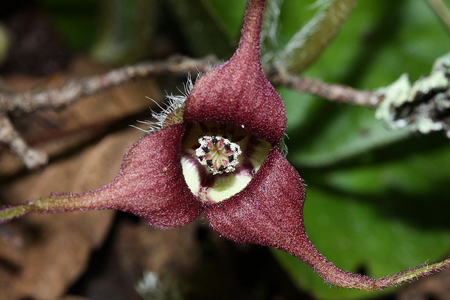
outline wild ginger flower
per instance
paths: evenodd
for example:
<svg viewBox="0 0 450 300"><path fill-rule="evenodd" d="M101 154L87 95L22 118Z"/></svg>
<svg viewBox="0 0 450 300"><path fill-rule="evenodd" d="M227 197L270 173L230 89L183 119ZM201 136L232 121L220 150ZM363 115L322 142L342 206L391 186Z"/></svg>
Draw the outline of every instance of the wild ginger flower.
<svg viewBox="0 0 450 300"><path fill-rule="evenodd" d="M280 147L286 128L286 114L282 99L264 75L260 59L260 35L265 4L265 0L251 0L248 5L242 36L237 51L229 61L209 71L196 81L186 98L173 96L170 107L163 113L156 116L160 124L128 150L118 175L111 183L97 190L77 195L56 195L25 205L7 208L0 211L0 220L7 220L33 212L45 213L64 212L77 210L116 209L132 213L143 218L152 226L163 228L172 228L190 223L203 212L210 222L213 229L226 238L241 243L250 243L274 247L294 255L309 265L328 282L343 287L371 290L393 286L450 266L450 259L433 265L421 267L378 280L366 276L345 272L326 260L314 247L305 232L302 210L305 198L305 187L299 175L282 154Z"/></svg>

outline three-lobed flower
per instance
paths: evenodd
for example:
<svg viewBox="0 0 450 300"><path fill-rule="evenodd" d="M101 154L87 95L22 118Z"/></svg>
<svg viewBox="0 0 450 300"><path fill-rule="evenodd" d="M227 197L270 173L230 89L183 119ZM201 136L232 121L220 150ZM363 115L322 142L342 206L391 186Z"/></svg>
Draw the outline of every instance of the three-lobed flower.
<svg viewBox="0 0 450 300"><path fill-rule="evenodd" d="M371 290L392 286L449 266L449 260L430 266L421 267L378 280L366 276L345 272L326 260L315 248L306 234L303 221L303 206L305 198L305 188L301 178L282 153L282 143L287 123L284 105L280 96L264 75L260 58L260 35L266 0L251 0L248 4L242 35L237 51L229 61L208 71L197 80L186 97L174 97L170 107L162 114L157 115L159 126L155 127L128 150L117 177L109 184L97 190L75 195L53 196L24 205L6 208L0 211L0 220L6 221L32 212L49 213L79 210L114 209L132 213L145 219L149 225L164 229L185 225L199 217L202 212L210 222L212 228L225 238L241 243L250 243L273 247L287 252L304 261L329 283L344 287Z"/></svg>

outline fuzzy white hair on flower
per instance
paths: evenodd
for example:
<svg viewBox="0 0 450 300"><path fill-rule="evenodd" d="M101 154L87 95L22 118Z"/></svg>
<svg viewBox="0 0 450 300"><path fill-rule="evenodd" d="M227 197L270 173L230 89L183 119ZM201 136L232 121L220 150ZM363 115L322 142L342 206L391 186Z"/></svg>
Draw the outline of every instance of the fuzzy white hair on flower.
<svg viewBox="0 0 450 300"><path fill-rule="evenodd" d="M130 126L142 131L149 133L160 130L163 126L168 116L178 109L183 108L184 104L188 97L194 85L194 83L190 74L188 74L186 83L183 84L183 90L178 91L182 94L180 95L167 94L165 97L168 101L162 105L153 99L148 97L147 98L156 104L160 110L159 113L151 109L151 116L155 121L150 120L142 121L138 120L137 122L148 126L148 129L143 129L134 125L130 125ZM202 75L198 72L196 80Z"/></svg>

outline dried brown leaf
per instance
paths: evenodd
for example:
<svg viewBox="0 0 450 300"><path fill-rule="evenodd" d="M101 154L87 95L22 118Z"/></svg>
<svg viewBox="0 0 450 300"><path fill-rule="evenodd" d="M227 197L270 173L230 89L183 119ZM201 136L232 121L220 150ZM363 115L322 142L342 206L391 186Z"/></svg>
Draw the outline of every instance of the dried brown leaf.
<svg viewBox="0 0 450 300"><path fill-rule="evenodd" d="M6 225L1 226L3 235L10 238L0 238L0 295L0 299L32 297L39 299L55 299L63 294L66 290L80 275L86 269L86 263L92 250L100 246L111 224L115 212L109 211L96 211L94 212L77 212L66 214L44 215L31 215ZM142 133L134 129L128 129L117 133L109 135L98 143L66 159L58 161L50 165L42 171L32 174L3 186L0 192L0 197L12 204L37 199L55 191L61 191L82 192L98 188L107 183L116 175L125 149L135 141Z"/></svg>
<svg viewBox="0 0 450 300"><path fill-rule="evenodd" d="M165 231L148 226L145 222L141 222L138 226L122 224L119 229L117 243L117 250L120 254L120 262L127 277L137 281L142 275L142 270L150 271L163 276L169 274L177 274L176 277L180 277L198 263L201 257L201 253L197 239L197 230L199 222L183 227Z"/></svg>
<svg viewBox="0 0 450 300"><path fill-rule="evenodd" d="M45 151L51 156L59 155L105 132L106 128L120 120L147 110L153 103L145 97L149 97L158 101L163 99L161 92L154 79L147 79L134 82L115 88L98 95L88 97L64 109L56 111L52 110L39 111L30 115L18 115L13 118L14 125L29 144ZM2 80L0 85L14 91L18 92L38 90L49 87L57 87L63 85L66 81L106 72L106 68L95 64L83 57L78 57L73 62L67 73L56 75L45 80L41 78L29 77L21 75L14 75ZM22 167L22 163L5 148L0 148L0 176L7 176L15 173Z"/></svg>

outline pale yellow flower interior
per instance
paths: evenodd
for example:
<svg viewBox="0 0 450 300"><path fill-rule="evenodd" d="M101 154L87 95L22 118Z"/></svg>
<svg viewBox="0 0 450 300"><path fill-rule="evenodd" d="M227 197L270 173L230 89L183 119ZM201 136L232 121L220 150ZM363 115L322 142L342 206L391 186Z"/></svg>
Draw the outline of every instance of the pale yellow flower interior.
<svg viewBox="0 0 450 300"><path fill-rule="evenodd" d="M248 184L259 169L267 156L271 147L269 143L257 138L240 128L209 123L204 123L200 124L190 124L183 142L183 152L181 160L182 167L185 180L192 193L197 196L203 201L219 202L231 197L244 189ZM232 171L214 174L208 166L202 163L197 154L203 154L203 151L196 151L200 146L199 139L205 136L213 136L222 138L227 140L232 144L237 144L240 152L234 163Z"/></svg>

